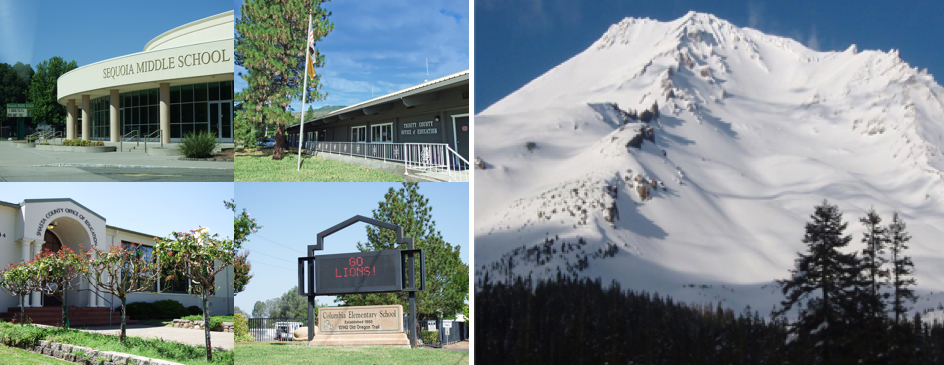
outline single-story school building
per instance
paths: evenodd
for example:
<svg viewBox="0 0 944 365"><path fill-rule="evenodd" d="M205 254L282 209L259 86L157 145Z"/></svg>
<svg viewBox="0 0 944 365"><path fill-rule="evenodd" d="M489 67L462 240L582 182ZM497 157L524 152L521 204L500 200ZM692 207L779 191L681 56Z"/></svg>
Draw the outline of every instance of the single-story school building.
<svg viewBox="0 0 944 365"><path fill-rule="evenodd" d="M164 143L177 142L188 132L207 131L217 136L218 142L233 142L234 11L229 11L173 28L153 39L145 45L143 51L98 62L75 69L58 78L58 103L67 106L66 138L118 142L122 136L160 137Z"/></svg>
<svg viewBox="0 0 944 365"><path fill-rule="evenodd" d="M315 149L313 141L323 142L317 151L346 153L379 159L402 160L404 153L409 153L409 145L417 144L446 145L467 161L469 160L469 71L465 70L350 106L305 122L303 133L299 124L286 128L289 147L297 147L300 132L304 134L305 149ZM378 145L392 145L392 147L376 149ZM362 149L364 153L357 153L357 149ZM329 142L346 142L341 144Z"/></svg>
<svg viewBox="0 0 944 365"><path fill-rule="evenodd" d="M0 263L29 261L45 248L55 252L66 246L76 252L93 247L104 250L116 245L135 246L140 245L140 251L149 256L153 250L154 237L165 237L170 231L155 235L105 224L107 219L70 198L57 199L28 199L18 204L0 201ZM167 281L160 277L153 290L128 295L127 302L153 302L159 300L172 299L182 303L185 307L194 306L202 307L201 299L187 293L189 281L178 276L179 280ZM119 299L92 287L87 278L79 278L67 296L68 305L78 307L96 307L115 308L121 305ZM234 314L233 267L229 268L216 276L218 287L216 294L210 298L209 303L212 315ZM25 307L57 307L63 305L59 299L35 291L25 302ZM19 298L0 291L0 312L20 305Z"/></svg>

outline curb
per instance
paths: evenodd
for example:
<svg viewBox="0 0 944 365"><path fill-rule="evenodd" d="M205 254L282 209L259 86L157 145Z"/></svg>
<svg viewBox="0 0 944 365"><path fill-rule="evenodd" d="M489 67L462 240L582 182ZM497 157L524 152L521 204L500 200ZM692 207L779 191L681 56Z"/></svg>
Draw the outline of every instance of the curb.
<svg viewBox="0 0 944 365"><path fill-rule="evenodd" d="M89 365L94 364L115 365L136 364L141 365L145 364L152 365L182 365L182 364L165 360L148 358L146 357L110 351L100 351L90 348L80 346L65 344L43 340L38 340L36 345L32 347L24 347L25 350L67 361L76 363Z"/></svg>
<svg viewBox="0 0 944 365"><path fill-rule="evenodd" d="M208 169L229 170L233 170L228 168L206 167L189 167L167 166L158 166L136 165L127 165L105 164L91 164L69 163L52 163L54 164L31 165L27 167L94 167L117 168L162 168L185 169Z"/></svg>

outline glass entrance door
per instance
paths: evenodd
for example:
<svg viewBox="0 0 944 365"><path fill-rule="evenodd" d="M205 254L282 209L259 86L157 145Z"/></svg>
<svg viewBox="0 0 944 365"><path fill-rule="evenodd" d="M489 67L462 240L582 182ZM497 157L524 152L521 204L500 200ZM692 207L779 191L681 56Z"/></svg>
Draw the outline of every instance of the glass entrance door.
<svg viewBox="0 0 944 365"><path fill-rule="evenodd" d="M209 131L220 139L226 141L232 141L232 102L227 101L225 102L213 102L209 103Z"/></svg>

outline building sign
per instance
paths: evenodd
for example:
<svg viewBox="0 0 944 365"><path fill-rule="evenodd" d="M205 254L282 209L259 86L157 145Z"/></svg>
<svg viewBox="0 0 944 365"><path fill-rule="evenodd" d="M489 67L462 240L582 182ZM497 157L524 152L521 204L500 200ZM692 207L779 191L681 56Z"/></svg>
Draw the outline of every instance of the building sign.
<svg viewBox="0 0 944 365"><path fill-rule="evenodd" d="M318 255L315 260L315 272L316 292L320 295L325 295L399 291L403 290L402 275L402 258L400 250L377 251L326 255Z"/></svg>
<svg viewBox="0 0 944 365"><path fill-rule="evenodd" d="M378 306L334 307L319 308L318 315L319 320L318 325L322 333L327 335L348 334L403 333L403 311L401 305L380 305Z"/></svg>
<svg viewBox="0 0 944 365"><path fill-rule="evenodd" d="M160 58L110 67L103 68L103 79L114 79L119 77L133 74L196 66L224 62L232 62L232 55L227 55L228 49L217 50L180 55L176 57L172 57Z"/></svg>
<svg viewBox="0 0 944 365"><path fill-rule="evenodd" d="M97 236L91 222L82 214L80 212L70 208L57 208L49 211L37 226L36 237L43 237L43 231L46 227L47 222L51 222L53 217L59 214L66 214L74 216L80 222L88 228L93 245L97 245Z"/></svg>
<svg viewBox="0 0 944 365"><path fill-rule="evenodd" d="M7 117L33 117L33 112L34 104L11 104L7 104L6 111L7 109Z"/></svg>
<svg viewBox="0 0 944 365"><path fill-rule="evenodd" d="M412 122L402 123L401 135L415 135L434 134L438 134L438 125L432 120L428 121Z"/></svg>

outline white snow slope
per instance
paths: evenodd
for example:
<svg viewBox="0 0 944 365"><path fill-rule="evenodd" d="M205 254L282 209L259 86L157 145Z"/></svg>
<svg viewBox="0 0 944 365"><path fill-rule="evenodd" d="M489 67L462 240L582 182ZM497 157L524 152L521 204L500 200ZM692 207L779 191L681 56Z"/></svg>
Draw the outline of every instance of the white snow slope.
<svg viewBox="0 0 944 365"><path fill-rule="evenodd" d="M657 292L685 301L719 301L738 310L748 305L764 313L783 298L772 281L788 277L814 206L826 199L843 210L856 251L862 249L859 219L873 205L887 223L896 210L907 223L921 299L915 309L937 307L944 299L944 138L944 89L929 75L905 64L896 52L857 51L854 45L842 52L815 52L792 40L733 25L711 15L692 12L672 22L628 18L613 26L592 46L476 115L476 153L489 167L475 172L475 261L478 281L488 272L490 282L520 277L549 278L561 273L618 282L625 288ZM654 123L655 143L645 141L640 149L626 147L644 123L624 121L616 109L642 111L658 101L661 117ZM644 202L626 182L640 174L666 184ZM612 225L604 219L614 202L619 215Z"/></svg>

